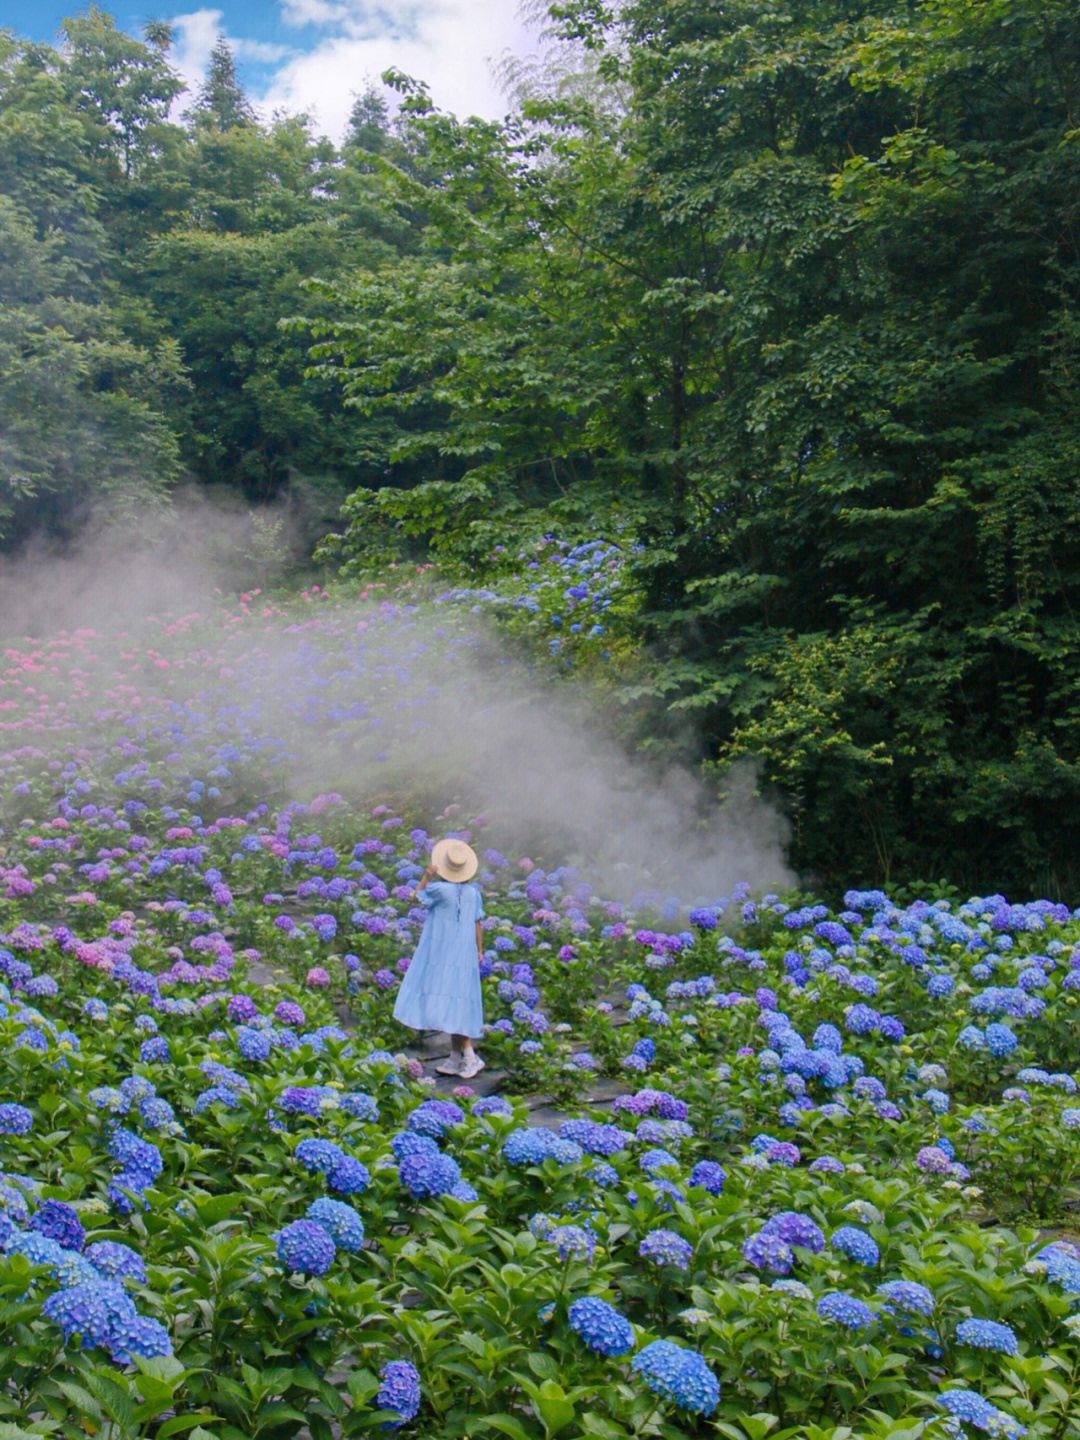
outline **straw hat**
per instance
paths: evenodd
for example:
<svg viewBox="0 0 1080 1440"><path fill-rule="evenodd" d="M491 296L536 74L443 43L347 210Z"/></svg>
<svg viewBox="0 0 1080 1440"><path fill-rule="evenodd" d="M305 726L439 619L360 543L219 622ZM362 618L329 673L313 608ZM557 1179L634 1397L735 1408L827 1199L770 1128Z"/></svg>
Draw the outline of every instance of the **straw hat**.
<svg viewBox="0 0 1080 1440"><path fill-rule="evenodd" d="M461 840L447 838L440 841L433 847L431 861L440 877L451 882L463 882L472 878L478 869L478 859L471 847Z"/></svg>

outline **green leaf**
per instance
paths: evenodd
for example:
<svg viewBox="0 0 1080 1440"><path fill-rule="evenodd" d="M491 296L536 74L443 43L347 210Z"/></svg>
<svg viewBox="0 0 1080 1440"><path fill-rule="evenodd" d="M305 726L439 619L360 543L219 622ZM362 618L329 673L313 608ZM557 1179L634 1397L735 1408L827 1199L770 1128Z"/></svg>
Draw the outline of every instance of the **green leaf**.
<svg viewBox="0 0 1080 1440"><path fill-rule="evenodd" d="M533 1404L543 1422L548 1435L554 1435L571 1423L576 1417L575 1407L568 1399L564 1390L558 1383L548 1379L533 1395Z"/></svg>
<svg viewBox="0 0 1080 1440"><path fill-rule="evenodd" d="M545 1352L531 1352L527 1357L527 1363L535 1375L542 1379L554 1379L559 1372L559 1368L554 1358Z"/></svg>
<svg viewBox="0 0 1080 1440"><path fill-rule="evenodd" d="M742 1415L739 1422L751 1440L762 1440L779 1422L778 1416L765 1412L760 1412L753 1415Z"/></svg>
<svg viewBox="0 0 1080 1440"><path fill-rule="evenodd" d="M166 1420L157 1428L156 1435L159 1440L168 1440L169 1436L182 1433L187 1430L191 1430L191 1436L189 1440L199 1435L199 1428L192 1428L214 1423L220 1423L219 1418L206 1414L195 1414L197 1415L179 1416ZM203 1430L203 1435L209 1438L209 1432Z"/></svg>
<svg viewBox="0 0 1080 1440"><path fill-rule="evenodd" d="M137 1423L135 1406L127 1392L111 1378L91 1372L85 1376L88 1387L99 1401L106 1414L125 1430L133 1430Z"/></svg>
<svg viewBox="0 0 1080 1440"><path fill-rule="evenodd" d="M102 1409L96 1398L86 1389L72 1381L53 1378L50 1383L69 1399L79 1412L95 1420L100 1420L102 1416Z"/></svg>
<svg viewBox="0 0 1080 1440"><path fill-rule="evenodd" d="M509 1415L503 1414L495 1414L479 1417L476 1423L480 1426L493 1428L511 1437L511 1440L533 1440L520 1421Z"/></svg>
<svg viewBox="0 0 1080 1440"><path fill-rule="evenodd" d="M210 1227L233 1213L247 1198L242 1194L234 1192L195 1202L197 1212L204 1225Z"/></svg>

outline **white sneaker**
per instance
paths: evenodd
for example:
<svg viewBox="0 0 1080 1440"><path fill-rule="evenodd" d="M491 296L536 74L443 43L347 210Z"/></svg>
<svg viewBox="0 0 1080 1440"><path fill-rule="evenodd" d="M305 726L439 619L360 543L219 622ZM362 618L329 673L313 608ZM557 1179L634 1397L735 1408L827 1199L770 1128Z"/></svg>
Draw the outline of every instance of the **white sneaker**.
<svg viewBox="0 0 1080 1440"><path fill-rule="evenodd" d="M459 1052L453 1052L450 1056L435 1065L436 1072L443 1075L456 1076L461 1075L463 1058Z"/></svg>
<svg viewBox="0 0 1080 1440"><path fill-rule="evenodd" d="M464 1057L464 1061L457 1073L464 1080L472 1079L485 1068L485 1061L474 1052L470 1052Z"/></svg>

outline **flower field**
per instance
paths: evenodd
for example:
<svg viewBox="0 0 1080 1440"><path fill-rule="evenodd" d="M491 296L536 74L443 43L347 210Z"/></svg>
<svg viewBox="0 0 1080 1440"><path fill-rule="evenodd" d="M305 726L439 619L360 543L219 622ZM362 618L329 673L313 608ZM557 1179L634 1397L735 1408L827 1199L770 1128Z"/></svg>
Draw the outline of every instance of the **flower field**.
<svg viewBox="0 0 1080 1440"><path fill-rule="evenodd" d="M618 904L557 855L503 853L498 820L408 790L409 764L456 678L476 595L424 613L401 591L363 607L313 591L286 605L252 595L211 612L150 621L138 635L86 630L6 644L0 666L0 1185L0 1440L27 1435L283 1440L384 1434L541 1440L642 1435L761 1437L1080 1436L1080 911L1038 899L849 892L829 906L805 894L641 895ZM434 839L452 830L482 854L486 1074L471 1087L443 1081L390 1011L424 916L408 899ZM591 618L580 644L607 644L601 620Z"/></svg>

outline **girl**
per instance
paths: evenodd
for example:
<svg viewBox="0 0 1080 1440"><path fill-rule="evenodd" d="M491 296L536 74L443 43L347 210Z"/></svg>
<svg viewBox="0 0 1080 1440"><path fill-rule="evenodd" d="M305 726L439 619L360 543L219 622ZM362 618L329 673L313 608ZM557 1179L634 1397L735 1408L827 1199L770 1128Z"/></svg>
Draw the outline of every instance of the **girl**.
<svg viewBox="0 0 1080 1440"><path fill-rule="evenodd" d="M434 845L431 861L410 899L419 899L428 911L418 946L399 989L393 1013L400 1022L413 1029L435 1029L451 1033L451 1055L435 1066L438 1073L471 1079L484 1068L484 1062L474 1051L471 1037L481 1034L483 1022L479 964L482 954L483 903L478 886L469 883L479 864L473 850L461 840L445 839Z"/></svg>

